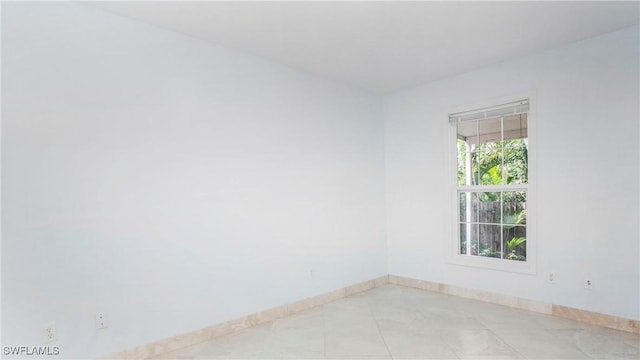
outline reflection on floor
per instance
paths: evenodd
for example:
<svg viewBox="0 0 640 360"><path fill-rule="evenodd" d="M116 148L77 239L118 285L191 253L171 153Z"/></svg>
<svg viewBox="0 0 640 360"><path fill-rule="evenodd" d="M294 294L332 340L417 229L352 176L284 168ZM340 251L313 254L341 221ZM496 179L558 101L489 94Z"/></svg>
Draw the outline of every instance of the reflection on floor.
<svg viewBox="0 0 640 360"><path fill-rule="evenodd" d="M633 334L585 324L555 317L447 295L393 285L387 285L268 323L163 355L161 359L636 359L640 359L640 336Z"/></svg>

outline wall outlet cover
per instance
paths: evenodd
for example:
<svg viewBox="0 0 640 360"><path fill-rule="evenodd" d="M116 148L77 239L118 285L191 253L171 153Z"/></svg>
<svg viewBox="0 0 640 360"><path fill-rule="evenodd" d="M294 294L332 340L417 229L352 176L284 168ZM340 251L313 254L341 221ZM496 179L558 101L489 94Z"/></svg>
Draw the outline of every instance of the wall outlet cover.
<svg viewBox="0 0 640 360"><path fill-rule="evenodd" d="M592 289L593 287L593 280L590 278L585 278L583 284L585 289Z"/></svg>
<svg viewBox="0 0 640 360"><path fill-rule="evenodd" d="M45 343L52 342L57 340L57 336L55 326L56 325L52 322L44 325L43 326L43 331L44 341Z"/></svg>
<svg viewBox="0 0 640 360"><path fill-rule="evenodd" d="M102 312L95 314L95 323L96 329L103 329L108 327L109 326L108 319L106 314Z"/></svg>
<svg viewBox="0 0 640 360"><path fill-rule="evenodd" d="M551 272L547 274L547 283L551 284L555 284L556 282L556 274L552 272Z"/></svg>

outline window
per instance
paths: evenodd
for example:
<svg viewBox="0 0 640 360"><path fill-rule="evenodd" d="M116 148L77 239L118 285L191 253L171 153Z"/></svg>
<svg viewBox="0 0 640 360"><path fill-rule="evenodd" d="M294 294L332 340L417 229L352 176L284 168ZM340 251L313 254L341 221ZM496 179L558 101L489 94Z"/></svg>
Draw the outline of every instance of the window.
<svg viewBox="0 0 640 360"><path fill-rule="evenodd" d="M531 260L531 247L528 241L527 215L528 211L527 200L529 193L529 100L522 100L502 105L450 115L449 120L455 133L455 143L454 147L456 175L452 174L455 182L456 222L455 230L456 254L458 259L470 258L491 260L471 260L489 264L499 262L508 267L507 262L516 263L526 263Z"/></svg>

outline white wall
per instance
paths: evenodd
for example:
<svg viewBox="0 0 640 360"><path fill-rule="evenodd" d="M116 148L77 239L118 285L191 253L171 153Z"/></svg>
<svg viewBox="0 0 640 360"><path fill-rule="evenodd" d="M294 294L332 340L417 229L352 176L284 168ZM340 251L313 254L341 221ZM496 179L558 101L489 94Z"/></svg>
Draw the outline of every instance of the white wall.
<svg viewBox="0 0 640 360"><path fill-rule="evenodd" d="M70 3L3 3L2 16L2 175L2 311L3 345L41 345L43 323L55 321L63 358L97 356L171 336L373 278L386 274L382 100L359 90L82 5ZM96 332L92 315L100 310L110 315L111 327Z"/></svg>
<svg viewBox="0 0 640 360"><path fill-rule="evenodd" d="M639 27L633 27L542 53L503 63L391 95L385 98L386 196L389 257L389 272L393 274L505 294L640 320L639 215L639 108ZM444 261L446 239L451 235L451 187L449 175L447 114L463 106L532 91L535 95L537 141L537 199L529 199L537 204L537 275L526 275L453 265ZM583 276L592 276L595 288L587 290L582 287ZM544 277L549 272L556 273L557 285L547 284Z"/></svg>
<svg viewBox="0 0 640 360"><path fill-rule="evenodd" d="M42 324L55 320L64 358L97 356L181 333L382 275L394 274L491 291L639 319L639 196L638 27L632 28L387 96L384 101L364 92L76 3L2 3L2 345L40 345ZM536 92L537 128L538 274L532 276L449 265L443 261L443 247L450 230L446 116L454 107L532 90ZM108 330L94 331L93 314L100 310L111 316ZM596 287L588 292L580 285L586 273L593 277ZM557 274L557 285L547 285L542 276L551 270Z"/></svg>

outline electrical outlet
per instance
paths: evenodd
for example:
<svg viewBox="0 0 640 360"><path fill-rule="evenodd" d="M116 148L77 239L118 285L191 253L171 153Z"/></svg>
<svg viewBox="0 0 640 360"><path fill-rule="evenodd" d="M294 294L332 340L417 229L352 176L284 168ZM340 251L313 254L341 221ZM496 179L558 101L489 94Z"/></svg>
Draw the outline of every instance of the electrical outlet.
<svg viewBox="0 0 640 360"><path fill-rule="evenodd" d="M593 280L590 278L588 277L584 279L584 288L587 289L592 289L593 287Z"/></svg>
<svg viewBox="0 0 640 360"><path fill-rule="evenodd" d="M96 329L103 329L108 327L108 321L107 317L105 313L96 313L95 316L95 323Z"/></svg>
<svg viewBox="0 0 640 360"><path fill-rule="evenodd" d="M555 284L556 282L556 277L555 273L551 272L547 274L547 283L551 284Z"/></svg>
<svg viewBox="0 0 640 360"><path fill-rule="evenodd" d="M52 342L57 340L55 325L52 321L51 323L45 324L43 327L43 334L45 343Z"/></svg>

